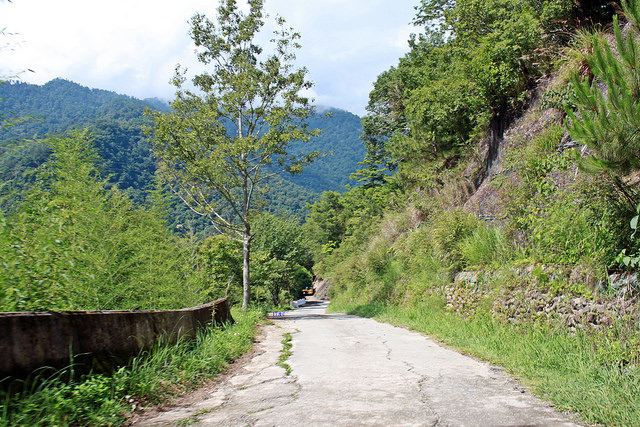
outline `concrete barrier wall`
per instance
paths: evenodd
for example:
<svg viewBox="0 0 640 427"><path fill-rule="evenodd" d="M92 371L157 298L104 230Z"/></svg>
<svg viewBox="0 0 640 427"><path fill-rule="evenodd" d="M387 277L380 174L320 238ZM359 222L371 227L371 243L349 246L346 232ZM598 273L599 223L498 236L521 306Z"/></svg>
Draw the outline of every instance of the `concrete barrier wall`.
<svg viewBox="0 0 640 427"><path fill-rule="evenodd" d="M76 362L80 359L84 363L127 358L151 346L159 339L172 344L183 338L194 338L197 330L212 323L218 325L227 322L233 322L226 299L221 299L204 305L180 310L162 311L83 311L61 312L16 312L0 313L0 378L6 376L22 376L44 366L60 368L70 365L72 359Z"/></svg>

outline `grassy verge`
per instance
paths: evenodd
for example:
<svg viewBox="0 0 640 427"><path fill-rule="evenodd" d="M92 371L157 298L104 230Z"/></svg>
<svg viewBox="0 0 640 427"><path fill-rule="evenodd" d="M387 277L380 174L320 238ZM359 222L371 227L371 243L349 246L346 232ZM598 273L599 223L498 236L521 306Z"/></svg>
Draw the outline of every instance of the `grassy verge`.
<svg viewBox="0 0 640 427"><path fill-rule="evenodd" d="M48 425L123 425L126 421L126 415L142 404L157 404L169 398L193 389L222 370L231 361L250 349L256 332L256 325L263 313L257 311L233 312L236 323L223 328L211 328L199 334L196 340L186 341L170 346L158 346L142 356L135 358L129 366L120 368L111 376L93 374L74 380L64 380L65 372L61 372L50 378L40 380L28 386L14 383L9 390L0 391L0 426L27 425L31 426Z"/></svg>
<svg viewBox="0 0 640 427"><path fill-rule="evenodd" d="M572 335L564 332L542 327L523 328L501 323L487 316L468 319L446 311L441 300L433 298L417 306L404 308L382 304L355 305L331 303L330 310L370 317L432 335L454 348L504 367L510 372L523 380L537 394L564 410L579 412L586 422L610 425L640 425L640 367L607 362L594 348L598 337L579 333Z"/></svg>

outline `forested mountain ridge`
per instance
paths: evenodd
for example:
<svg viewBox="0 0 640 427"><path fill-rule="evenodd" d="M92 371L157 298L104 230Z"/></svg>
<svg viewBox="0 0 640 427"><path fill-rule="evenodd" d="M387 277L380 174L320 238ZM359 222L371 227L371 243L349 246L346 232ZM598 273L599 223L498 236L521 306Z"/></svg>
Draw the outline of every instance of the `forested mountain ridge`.
<svg viewBox="0 0 640 427"><path fill-rule="evenodd" d="M295 183L320 193L324 191L341 191L349 182L349 176L359 168L358 163L362 161L366 151L360 139L362 128L360 118L356 115L343 110L329 108L325 108L314 117L309 120L309 127L322 129L322 133L311 141L324 155L307 167L302 174L291 179Z"/></svg>
<svg viewBox="0 0 640 427"><path fill-rule="evenodd" d="M0 141L43 138L49 134L60 134L72 128L78 128L91 125L97 121L110 119L130 121L140 119L145 108L159 109L164 105L156 100L149 102L105 90L88 88L64 79L57 78L42 85L37 85L15 81L0 83L0 113L5 117L29 117L34 119L22 123L18 126L0 129ZM165 105L165 112L170 106Z"/></svg>
<svg viewBox="0 0 640 427"><path fill-rule="evenodd" d="M55 79L41 86L14 81L0 84L0 118L21 118L18 124L0 129L0 149L6 150L0 161L0 178L4 181L22 176L49 156L50 151L44 144L24 141L17 146L7 148L11 143L23 140L31 141L77 129L88 128L93 136L95 144L103 161L103 170L119 188L126 191L139 203L143 202L156 167L142 126L150 124L144 116L145 109L168 111L170 107L158 99L141 100L101 89L90 89L63 79ZM359 117L346 111L328 108L310 119L309 126L324 131L303 149L307 151L318 150L325 154L296 177L282 176L270 184L271 189L267 202L267 208L272 211L287 211L303 217L306 204L315 202L323 190L342 191L364 155L364 148L359 138L362 131ZM173 221L178 224L194 218L185 212Z"/></svg>

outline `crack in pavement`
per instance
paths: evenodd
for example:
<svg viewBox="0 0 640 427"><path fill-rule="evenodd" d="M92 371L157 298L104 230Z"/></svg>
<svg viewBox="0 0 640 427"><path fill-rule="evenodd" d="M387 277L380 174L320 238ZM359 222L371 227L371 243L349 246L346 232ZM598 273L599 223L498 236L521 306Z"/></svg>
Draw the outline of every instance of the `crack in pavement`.
<svg viewBox="0 0 640 427"><path fill-rule="evenodd" d="M573 425L570 419L554 411L546 404L525 393L507 373L486 363L480 362L437 344L421 334L372 320L344 314L324 314L325 303L295 310L274 321L274 325L264 327L264 338L256 346L259 350L243 368L217 385L207 398L189 408L177 408L172 419L169 411L138 425L168 425L204 407L221 406L197 418L197 425L256 426L324 425L328 426L359 425L447 426L484 425ZM277 363L285 334L291 334L292 353L286 361L292 370L289 376Z"/></svg>

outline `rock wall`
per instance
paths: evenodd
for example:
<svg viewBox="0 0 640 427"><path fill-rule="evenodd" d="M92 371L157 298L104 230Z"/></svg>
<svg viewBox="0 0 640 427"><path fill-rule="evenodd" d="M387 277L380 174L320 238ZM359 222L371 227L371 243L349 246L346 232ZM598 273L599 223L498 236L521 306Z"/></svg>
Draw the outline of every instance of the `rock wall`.
<svg viewBox="0 0 640 427"><path fill-rule="evenodd" d="M494 288L489 285L495 278L492 273L478 272L462 272L456 275L455 281L441 290L448 309L466 316L473 316L483 303L490 304L490 315L510 323L524 323L539 322L560 325L571 331L579 329L588 330L596 330L608 328L618 319L628 316L637 316L640 312L639 307L640 283L636 273L618 273L609 275L608 292L596 292L588 297L571 293L554 291L552 286L541 284L529 267L513 273L524 282L529 282L528 286L511 288L503 287Z"/></svg>

